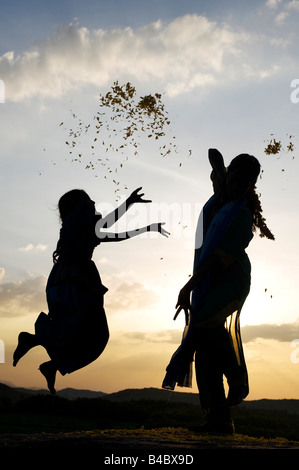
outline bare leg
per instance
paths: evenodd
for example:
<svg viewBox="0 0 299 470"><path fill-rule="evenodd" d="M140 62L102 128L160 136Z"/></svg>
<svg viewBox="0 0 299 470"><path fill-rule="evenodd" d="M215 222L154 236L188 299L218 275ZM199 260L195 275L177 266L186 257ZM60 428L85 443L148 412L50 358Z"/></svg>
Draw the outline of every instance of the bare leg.
<svg viewBox="0 0 299 470"><path fill-rule="evenodd" d="M54 389L56 374L57 370L52 361L48 361L40 365L39 369L46 379L48 388L49 388L50 393L54 395L56 392L55 387Z"/></svg>
<svg viewBox="0 0 299 470"><path fill-rule="evenodd" d="M18 362L29 350L38 345L38 341L37 341L35 336L36 335L25 332L21 332L19 335L18 340L18 345L14 352L13 357L13 366L16 366Z"/></svg>

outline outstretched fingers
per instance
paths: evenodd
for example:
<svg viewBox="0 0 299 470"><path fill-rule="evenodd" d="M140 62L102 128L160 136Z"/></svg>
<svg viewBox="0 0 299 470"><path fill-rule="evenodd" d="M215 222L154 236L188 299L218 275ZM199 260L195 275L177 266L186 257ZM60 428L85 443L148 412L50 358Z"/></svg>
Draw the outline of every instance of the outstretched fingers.
<svg viewBox="0 0 299 470"><path fill-rule="evenodd" d="M189 323L189 309L185 307L180 306L177 310L173 318L173 320L177 320L176 319L181 311L182 310L184 310L185 316L185 321L186 327Z"/></svg>
<svg viewBox="0 0 299 470"><path fill-rule="evenodd" d="M140 190L141 192L142 187L140 187L133 191L129 198L131 203L151 203L152 201L148 199L142 199L145 193L139 194L138 194Z"/></svg>
<svg viewBox="0 0 299 470"><path fill-rule="evenodd" d="M161 226L165 224L166 223L160 223L159 226L159 230L158 230L160 234L168 238L168 237L170 234L171 233L167 231Z"/></svg>

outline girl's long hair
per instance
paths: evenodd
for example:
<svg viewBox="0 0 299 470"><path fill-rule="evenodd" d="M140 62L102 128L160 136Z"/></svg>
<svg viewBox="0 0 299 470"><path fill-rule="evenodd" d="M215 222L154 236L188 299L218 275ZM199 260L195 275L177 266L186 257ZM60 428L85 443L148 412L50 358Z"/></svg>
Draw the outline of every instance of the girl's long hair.
<svg viewBox="0 0 299 470"><path fill-rule="evenodd" d="M74 209L83 202L90 199L88 195L84 190L80 189L73 189L64 194L59 200L58 205L59 214L60 220L62 224L67 216L72 213ZM54 265L58 261L61 251L62 246L61 237L60 237L57 243L56 249L52 254Z"/></svg>
<svg viewBox="0 0 299 470"><path fill-rule="evenodd" d="M247 207L251 210L253 217L253 228L254 233L258 228L260 237L265 237L273 241L275 238L273 234L268 227L266 223L266 219L262 216L263 211L259 196L256 191L256 187L255 186L249 190L248 196Z"/></svg>
<svg viewBox="0 0 299 470"><path fill-rule="evenodd" d="M265 237L271 240L276 239L266 224L266 220L263 216L263 211L259 195L257 193L255 184L260 173L261 166L258 160L254 156L247 154L241 154L234 158L228 168L228 169L240 171L240 187L250 184L250 188L248 194L247 206L252 213L253 217L253 222L252 229L254 233L258 228L260 237Z"/></svg>

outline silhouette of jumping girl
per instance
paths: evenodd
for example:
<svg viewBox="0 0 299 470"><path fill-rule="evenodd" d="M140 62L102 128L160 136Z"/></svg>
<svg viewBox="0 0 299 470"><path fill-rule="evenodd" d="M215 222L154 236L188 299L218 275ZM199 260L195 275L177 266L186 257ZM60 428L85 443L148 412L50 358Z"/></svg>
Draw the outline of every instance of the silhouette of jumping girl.
<svg viewBox="0 0 299 470"><path fill-rule="evenodd" d="M260 164L256 158L247 154L242 154L234 158L226 169L222 155L215 149L209 149L209 158L212 168L211 177L215 194L205 204L198 226L198 231L201 235L201 244L196 236L193 275L181 290L178 297L176 317L182 309L185 313L186 323L181 344L171 358L162 386L167 389L174 389L176 384L180 386L192 386L192 362L195 357L195 368L201 406L207 422L195 429L198 431L229 433L234 432L234 426L231 418L230 407L239 404L249 393L248 377L241 339L239 316L243 305L250 290L251 268L250 262L245 250L252 239L254 231L258 228L262 237L274 239L263 218L261 205L255 189L255 185L260 172ZM229 389L228 396L226 396L223 383L223 376L227 378Z"/></svg>
<svg viewBox="0 0 299 470"><path fill-rule="evenodd" d="M170 234L162 228L163 223L157 223L128 232L118 233L110 233L102 230L110 227L135 203L148 203L152 201L143 199L144 194L139 194L142 188L138 188L114 211L103 218L95 209L95 204L84 190L77 189L71 190L60 198L58 206L62 224L56 249L53 254L53 266L49 276L46 288L46 294L49 313L41 312L35 323L35 335L24 331L19 334L17 347L13 355L13 367L33 347L40 345L45 348L51 360L40 365L39 369L47 381L47 385L51 393L55 395L55 382L57 370L64 376L86 366L98 358L106 347L109 337L109 331L104 306L104 295L108 289L102 284L100 276L95 264L92 260L93 251L100 243L109 242L116 242L128 239L149 231L155 231L166 237Z"/></svg>

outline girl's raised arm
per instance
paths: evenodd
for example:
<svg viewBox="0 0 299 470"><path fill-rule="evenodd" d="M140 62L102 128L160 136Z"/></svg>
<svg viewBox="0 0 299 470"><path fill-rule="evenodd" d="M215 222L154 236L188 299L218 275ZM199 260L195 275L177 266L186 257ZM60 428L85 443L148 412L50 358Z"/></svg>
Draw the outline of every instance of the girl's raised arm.
<svg viewBox="0 0 299 470"><path fill-rule="evenodd" d="M117 209L106 216L100 219L97 223L98 228L108 228L115 224L120 217L124 215L131 205L135 203L149 203L153 201L147 200L141 198L145 195L137 193L143 188L140 187L135 190Z"/></svg>

